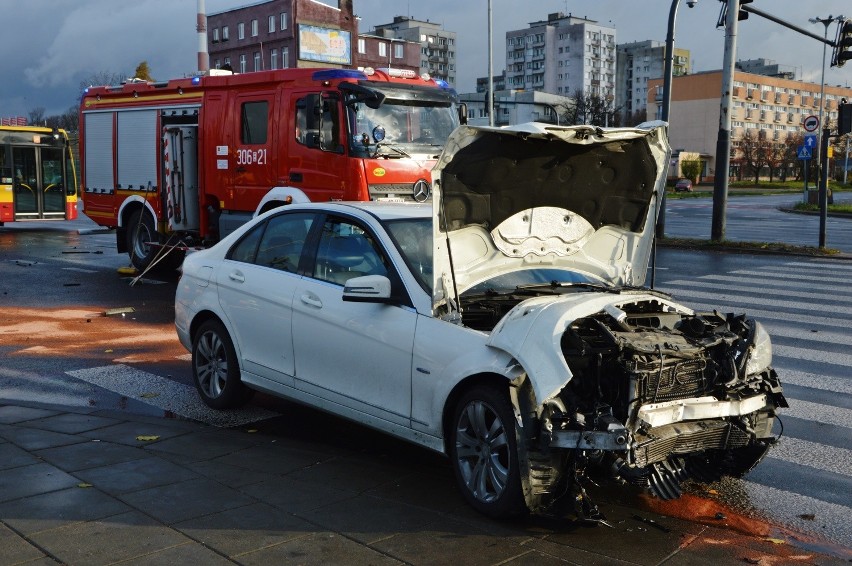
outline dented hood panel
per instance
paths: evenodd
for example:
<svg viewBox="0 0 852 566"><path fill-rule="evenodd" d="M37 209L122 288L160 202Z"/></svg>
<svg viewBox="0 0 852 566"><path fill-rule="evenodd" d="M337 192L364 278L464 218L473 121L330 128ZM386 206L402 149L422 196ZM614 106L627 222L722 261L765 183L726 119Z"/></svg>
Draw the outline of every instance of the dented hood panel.
<svg viewBox="0 0 852 566"><path fill-rule="evenodd" d="M693 314L693 310L661 297L646 293L632 293L628 295L605 293L579 293L562 297L544 296L529 299L515 306L496 326L487 341L488 345L503 350L515 358L526 369L538 403L542 404L556 395L570 381L572 374L562 354L561 339L566 328L575 320L603 311L609 307L621 308L625 305L645 301L655 301L671 312Z"/></svg>
<svg viewBox="0 0 852 566"><path fill-rule="evenodd" d="M545 267L576 271L603 283L615 285L640 285L644 282L653 236L659 196L664 189L670 150L663 122L653 122L634 128L605 129L587 126L560 127L534 123L505 128L460 127L452 134L433 173L434 187L435 304L495 276L522 269Z"/></svg>

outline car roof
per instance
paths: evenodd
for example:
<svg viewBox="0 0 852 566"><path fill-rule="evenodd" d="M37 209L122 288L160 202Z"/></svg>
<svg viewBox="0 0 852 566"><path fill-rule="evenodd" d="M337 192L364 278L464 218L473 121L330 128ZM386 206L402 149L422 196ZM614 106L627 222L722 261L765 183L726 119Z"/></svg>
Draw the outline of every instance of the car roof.
<svg viewBox="0 0 852 566"><path fill-rule="evenodd" d="M346 212L346 209L357 209L365 211L381 220L417 219L421 218L426 219L432 219L432 203L415 203L380 201L335 201L323 203L309 203L288 206L288 209L320 209L328 211Z"/></svg>

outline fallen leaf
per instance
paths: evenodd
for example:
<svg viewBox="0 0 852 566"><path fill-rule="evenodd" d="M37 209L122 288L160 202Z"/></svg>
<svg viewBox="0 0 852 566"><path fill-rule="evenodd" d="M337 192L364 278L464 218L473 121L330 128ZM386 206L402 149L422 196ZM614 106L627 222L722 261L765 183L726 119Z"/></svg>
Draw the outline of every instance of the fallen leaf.
<svg viewBox="0 0 852 566"><path fill-rule="evenodd" d="M811 521L815 520L815 514L801 514L797 516L803 520L807 520Z"/></svg>
<svg viewBox="0 0 852 566"><path fill-rule="evenodd" d="M783 539L773 538L767 538L763 540L765 540L774 544L784 544L787 542Z"/></svg>
<svg viewBox="0 0 852 566"><path fill-rule="evenodd" d="M141 399L142 398L153 398L157 397L161 394L160 393L152 392L147 392L149 393L144 393L140 394Z"/></svg>
<svg viewBox="0 0 852 566"><path fill-rule="evenodd" d="M718 491L714 489L710 489L707 491L709 494L718 495Z"/></svg>
<svg viewBox="0 0 852 566"><path fill-rule="evenodd" d="M247 429L246 432L249 433L256 433L257 431L257 429Z"/></svg>
<svg viewBox="0 0 852 566"><path fill-rule="evenodd" d="M158 440L161 437L158 435L140 435L136 437L137 442L138 441L145 442Z"/></svg>
<svg viewBox="0 0 852 566"><path fill-rule="evenodd" d="M113 350L112 349L108 349L103 352L107 353L113 353Z"/></svg>
<svg viewBox="0 0 852 566"><path fill-rule="evenodd" d="M80 482L82 483L78 483L77 486L79 488L89 488L93 487L93 485L88 483Z"/></svg>

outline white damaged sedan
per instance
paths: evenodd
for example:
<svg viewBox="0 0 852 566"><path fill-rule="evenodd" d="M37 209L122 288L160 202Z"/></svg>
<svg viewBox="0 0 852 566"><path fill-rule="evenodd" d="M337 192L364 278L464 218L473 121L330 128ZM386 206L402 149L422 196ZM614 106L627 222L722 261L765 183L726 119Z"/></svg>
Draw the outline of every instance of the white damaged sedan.
<svg viewBox="0 0 852 566"><path fill-rule="evenodd" d="M176 327L182 344L192 352L192 370L201 398L211 407L223 409L243 404L256 389L340 415L448 455L463 496L479 511L499 518L524 512L559 513L567 509L584 519L602 519L583 487L587 473L603 473L647 489L661 498L678 497L683 480L711 481L723 475L743 475L762 458L775 439L772 430L777 408L787 406L772 363L770 339L760 324L743 315L696 312L643 285L670 151L661 122L635 128L553 127L533 123L511 128L458 128L435 168L432 206L383 202L293 204L263 214L207 250L186 257L176 297Z"/></svg>

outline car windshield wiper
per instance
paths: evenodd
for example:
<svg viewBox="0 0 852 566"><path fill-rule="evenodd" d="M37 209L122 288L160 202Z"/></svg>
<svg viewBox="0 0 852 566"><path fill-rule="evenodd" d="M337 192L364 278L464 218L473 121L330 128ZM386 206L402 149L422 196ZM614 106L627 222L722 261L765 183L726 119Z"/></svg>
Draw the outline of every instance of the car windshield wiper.
<svg viewBox="0 0 852 566"><path fill-rule="evenodd" d="M411 158L410 154L404 150L394 145L379 142L376 145L375 151L373 157L398 158L404 157ZM395 154L385 153L384 152L380 153L380 150L386 148L396 152Z"/></svg>
<svg viewBox="0 0 852 566"><path fill-rule="evenodd" d="M619 293L626 288L622 287L607 286L600 284L584 282L566 282L552 281L549 283L531 284L523 285L516 287L516 292L533 292L547 290L554 291L557 289L574 288L605 292L610 293Z"/></svg>

